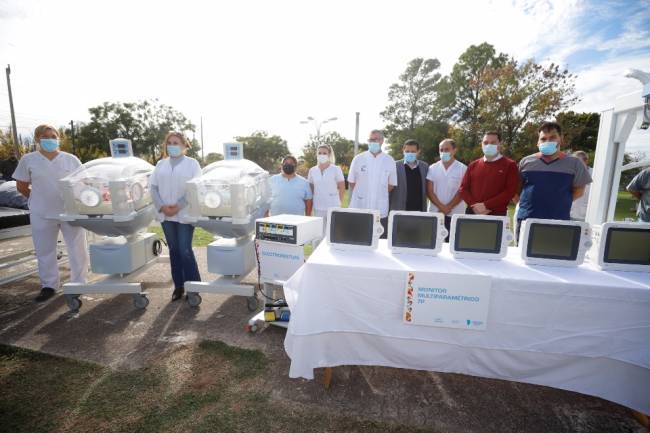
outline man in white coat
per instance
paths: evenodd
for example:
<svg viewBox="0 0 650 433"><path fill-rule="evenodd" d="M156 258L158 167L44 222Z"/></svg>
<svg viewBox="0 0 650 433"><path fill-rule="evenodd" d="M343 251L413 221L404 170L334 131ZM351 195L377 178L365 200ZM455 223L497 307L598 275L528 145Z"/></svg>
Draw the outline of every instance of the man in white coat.
<svg viewBox="0 0 650 433"><path fill-rule="evenodd" d="M384 134L378 130L372 130L369 136L368 143L369 150L355 156L351 164L348 177L351 193L349 208L370 209L379 211L384 232L381 238L387 238L387 224L389 208L389 194L397 184L397 177L395 161L390 155L382 152L382 146L384 142Z"/></svg>
<svg viewBox="0 0 650 433"><path fill-rule="evenodd" d="M25 155L21 158L13 175L19 192L28 198L28 203L33 242L37 258L39 275L42 288L35 300L40 303L53 296L59 287L60 281L57 257L57 243L59 232L61 230L67 248L71 274L70 281L74 283L85 283L88 265L88 258L84 228L74 227L57 219L64 212L63 201L58 181L80 167L81 163L76 156L59 150L59 137L57 129L49 125L39 125L34 132L34 140L39 146L39 150Z"/></svg>

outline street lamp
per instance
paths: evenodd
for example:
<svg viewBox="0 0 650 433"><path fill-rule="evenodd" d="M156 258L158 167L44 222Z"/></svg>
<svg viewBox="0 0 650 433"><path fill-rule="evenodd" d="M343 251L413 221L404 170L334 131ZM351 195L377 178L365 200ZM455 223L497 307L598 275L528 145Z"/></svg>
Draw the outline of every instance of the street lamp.
<svg viewBox="0 0 650 433"><path fill-rule="evenodd" d="M320 141L320 134L321 126L327 123L335 121L339 118L335 117L332 117L328 119L321 121L317 121L314 117L310 116L309 116L304 120L300 121L300 124L307 124L311 122L313 122L314 125L316 129L316 138L319 143Z"/></svg>

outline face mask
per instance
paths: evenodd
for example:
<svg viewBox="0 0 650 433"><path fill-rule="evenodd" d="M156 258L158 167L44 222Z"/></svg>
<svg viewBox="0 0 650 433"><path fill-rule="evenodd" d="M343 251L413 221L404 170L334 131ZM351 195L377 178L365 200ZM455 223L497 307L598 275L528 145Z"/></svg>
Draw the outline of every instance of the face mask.
<svg viewBox="0 0 650 433"><path fill-rule="evenodd" d="M170 157L177 157L181 155L182 153L181 147L177 145L168 145L167 148L167 153L168 153Z"/></svg>
<svg viewBox="0 0 650 433"><path fill-rule="evenodd" d="M450 152L440 152L440 156L442 161L445 162L447 162L451 160L451 156L452 157Z"/></svg>
<svg viewBox="0 0 650 433"><path fill-rule="evenodd" d="M293 174L295 170L295 166L292 164L284 164L282 167L282 169L284 173L289 175Z"/></svg>
<svg viewBox="0 0 650 433"><path fill-rule="evenodd" d="M481 146L483 147L482 148L484 155L489 157L496 156L498 153L498 149L496 144L485 144Z"/></svg>
<svg viewBox="0 0 650 433"><path fill-rule="evenodd" d="M318 164L326 164L328 161L329 163L329 155L322 154L318 154L317 157Z"/></svg>
<svg viewBox="0 0 650 433"><path fill-rule="evenodd" d="M40 142L40 148L47 152L52 152L56 150L59 146L59 140L57 139L41 139Z"/></svg>
<svg viewBox="0 0 650 433"><path fill-rule="evenodd" d="M552 155L557 152L557 147L558 143L556 142L546 142L539 144L539 149L542 154L547 156Z"/></svg>
<svg viewBox="0 0 650 433"><path fill-rule="evenodd" d="M372 153L376 153L374 154L381 152L381 145L378 143L374 142L370 142L368 145L369 151Z"/></svg>
<svg viewBox="0 0 650 433"><path fill-rule="evenodd" d="M404 153L404 159L407 163L411 163L416 161L416 158L417 154L412 152L407 152L409 153Z"/></svg>

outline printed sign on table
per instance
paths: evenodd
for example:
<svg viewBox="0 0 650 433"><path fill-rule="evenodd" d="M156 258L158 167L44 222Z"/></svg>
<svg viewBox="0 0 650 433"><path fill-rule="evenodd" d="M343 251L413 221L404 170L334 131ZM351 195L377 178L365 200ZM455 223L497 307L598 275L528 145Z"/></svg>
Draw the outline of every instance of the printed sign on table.
<svg viewBox="0 0 650 433"><path fill-rule="evenodd" d="M491 282L491 277L486 275L465 275L423 272L407 272L404 311L404 322L408 324L478 330L485 330L487 325Z"/></svg>

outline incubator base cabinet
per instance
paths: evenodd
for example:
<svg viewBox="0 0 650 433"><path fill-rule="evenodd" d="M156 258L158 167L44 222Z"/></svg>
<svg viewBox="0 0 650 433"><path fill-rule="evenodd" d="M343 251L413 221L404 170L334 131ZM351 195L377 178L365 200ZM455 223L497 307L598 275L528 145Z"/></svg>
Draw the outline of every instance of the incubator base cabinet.
<svg viewBox="0 0 650 433"><path fill-rule="evenodd" d="M255 267L255 247L253 237L244 237L240 238L219 238L208 245L207 250L208 271L214 274L238 276L239 275L248 275Z"/></svg>
<svg viewBox="0 0 650 433"><path fill-rule="evenodd" d="M91 272L99 274L127 274L132 272L143 266L150 261L156 258L159 252L159 241L157 236L153 233L138 233L129 240L124 238L116 240L112 238L107 238L99 242L90 245L89 250L90 254Z"/></svg>

